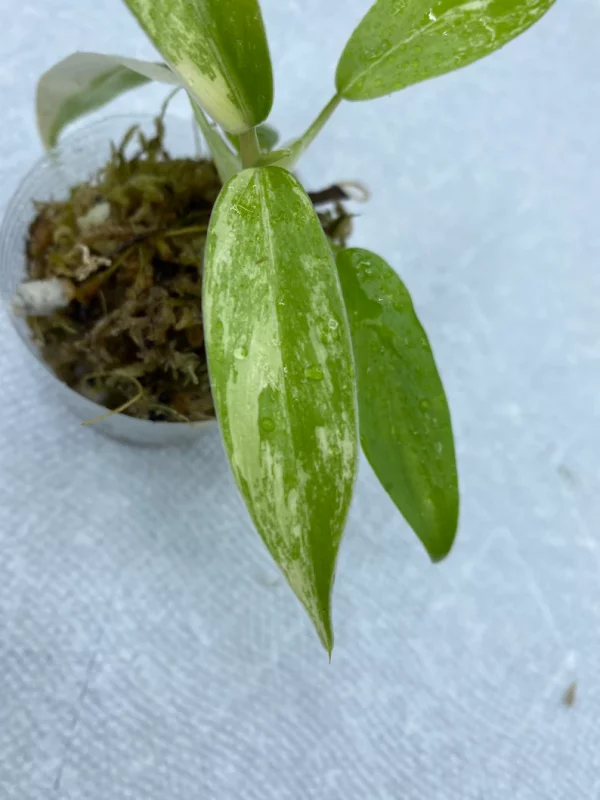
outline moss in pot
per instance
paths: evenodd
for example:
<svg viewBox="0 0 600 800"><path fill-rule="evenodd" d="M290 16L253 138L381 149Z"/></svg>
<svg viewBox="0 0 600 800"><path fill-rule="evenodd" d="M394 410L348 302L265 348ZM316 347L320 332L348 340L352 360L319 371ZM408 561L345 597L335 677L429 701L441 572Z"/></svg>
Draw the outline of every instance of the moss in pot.
<svg viewBox="0 0 600 800"><path fill-rule="evenodd" d="M38 93L38 120L43 141L51 149L65 125L134 87L153 79L185 89L213 160L180 163L163 153L160 116L155 138L140 141L138 158L126 159L122 142L95 185L75 187L68 202L40 206L28 238L30 281L20 286L16 296L48 361L63 380L120 411L147 419L197 420L216 412L230 465L257 530L309 616L327 652L333 649L331 601L336 559L354 487L359 443L382 485L435 562L447 556L458 525L459 492L450 413L430 345L403 282L385 260L368 250L346 247L349 224L342 186L309 196L291 170L341 102L369 100L462 67L494 51L538 21L554 0L377 0L350 37L337 66L334 95L306 131L284 148L274 149L273 130L264 126L273 100L272 71L258 0L125 0L166 61L165 65L83 52L70 56L41 77ZM334 203L327 212L316 210L321 201Z"/></svg>
<svg viewBox="0 0 600 800"><path fill-rule="evenodd" d="M191 422L214 419L202 324L202 261L210 215L222 183L211 159L172 158L165 146L165 103L152 137L147 137L138 126L131 126L121 141L111 146L111 158L94 178L73 187L68 198L37 204L26 247L28 280L18 291L15 305L21 303L34 341L42 357L58 378L82 395L114 412L150 421ZM324 230L336 246L343 246L352 220L339 201L349 197L341 186L333 186L312 195ZM59 281L61 287L56 304L46 307L44 290ZM43 314L36 307L36 301L44 303Z"/></svg>

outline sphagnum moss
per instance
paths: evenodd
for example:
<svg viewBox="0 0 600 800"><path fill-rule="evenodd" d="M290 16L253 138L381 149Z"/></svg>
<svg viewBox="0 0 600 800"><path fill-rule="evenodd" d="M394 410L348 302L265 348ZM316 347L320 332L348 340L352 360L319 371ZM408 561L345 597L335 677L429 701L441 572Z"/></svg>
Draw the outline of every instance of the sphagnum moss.
<svg viewBox="0 0 600 800"><path fill-rule="evenodd" d="M147 139L138 127L132 127L113 149L107 165L88 182L73 187L67 200L36 204L37 214L31 226L27 246L28 276L31 280L63 279L72 302L52 313L26 318L43 357L59 378L80 393L108 408L134 417L158 421L200 421L214 416L206 359L202 318L202 259L209 218L222 184L211 159L171 158L164 145L164 121L162 115L156 119L156 135ZM336 244L343 245L351 229L351 218L340 203L349 196L336 186L314 193L314 204L328 207L319 214L325 231Z"/></svg>

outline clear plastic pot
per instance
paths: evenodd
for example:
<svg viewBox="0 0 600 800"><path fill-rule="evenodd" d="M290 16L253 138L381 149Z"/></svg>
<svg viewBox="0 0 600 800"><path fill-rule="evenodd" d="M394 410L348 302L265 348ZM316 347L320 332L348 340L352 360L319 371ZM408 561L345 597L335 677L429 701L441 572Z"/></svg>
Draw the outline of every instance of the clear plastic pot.
<svg viewBox="0 0 600 800"><path fill-rule="evenodd" d="M110 143L119 141L131 125L138 124L148 136L154 132L152 116L114 116L84 127L64 137L56 150L40 159L26 176L8 204L0 230L0 299L28 353L42 364L59 387L60 394L77 419L82 423L100 415L107 410L80 395L58 380L42 359L32 340L25 320L16 316L11 309L15 291L26 275L25 246L28 230L34 216L33 202L67 197L70 187L88 179L107 162L110 154ZM90 429L123 441L139 445L159 446L192 442L217 423L213 420L194 423L156 422L136 419L122 414L115 414L90 426ZM166 123L166 147L173 156L192 156L197 153L192 121L168 117Z"/></svg>

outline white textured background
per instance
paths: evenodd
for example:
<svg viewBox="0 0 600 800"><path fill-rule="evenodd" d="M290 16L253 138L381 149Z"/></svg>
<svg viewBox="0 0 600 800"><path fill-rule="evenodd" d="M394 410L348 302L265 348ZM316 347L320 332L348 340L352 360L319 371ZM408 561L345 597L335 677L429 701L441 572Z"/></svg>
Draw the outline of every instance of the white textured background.
<svg viewBox="0 0 600 800"><path fill-rule="evenodd" d="M562 0L538 27L483 64L370 104L345 104L305 162L304 177L311 188L352 176L368 181L374 196L358 224L355 242L381 251L405 277L432 340L453 408L463 492L461 530L450 560L433 568L364 464L340 562L335 599L337 647L330 667L299 608L266 559L232 485L216 435L192 450L141 451L103 439L73 422L39 368L34 367L3 316L0 325L0 799L14 800L580 800L600 798L600 425L600 56L598 50L600 8L595 0ZM3 206L40 149L33 124L33 91L39 73L75 48L149 56L153 52L118 0L0 0L0 201ZM289 135L298 131L328 98L337 54L369 2L359 0L264 0L278 89L273 121ZM119 110L153 110L163 93L151 87L120 101ZM562 692L576 678L577 704L569 710L561 702Z"/></svg>

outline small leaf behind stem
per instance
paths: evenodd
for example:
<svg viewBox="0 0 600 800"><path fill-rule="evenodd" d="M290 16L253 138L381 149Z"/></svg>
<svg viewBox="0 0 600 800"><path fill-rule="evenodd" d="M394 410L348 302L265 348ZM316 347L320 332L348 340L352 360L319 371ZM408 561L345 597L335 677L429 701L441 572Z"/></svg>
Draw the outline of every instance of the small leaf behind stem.
<svg viewBox="0 0 600 800"><path fill-rule="evenodd" d="M267 123L264 123L256 127L256 134L261 151L268 152L272 151L279 141L279 133L274 127ZM230 142L235 148L238 153L240 150L239 136L228 134L227 137Z"/></svg>

